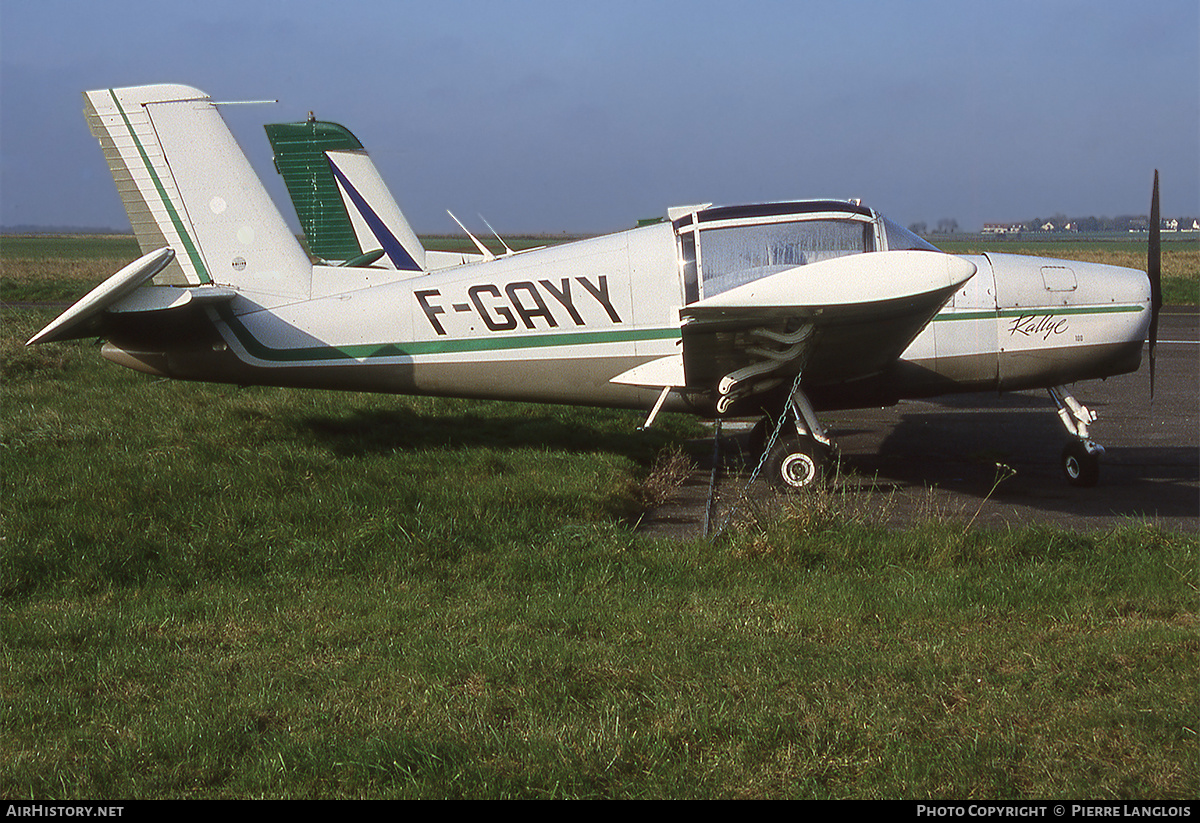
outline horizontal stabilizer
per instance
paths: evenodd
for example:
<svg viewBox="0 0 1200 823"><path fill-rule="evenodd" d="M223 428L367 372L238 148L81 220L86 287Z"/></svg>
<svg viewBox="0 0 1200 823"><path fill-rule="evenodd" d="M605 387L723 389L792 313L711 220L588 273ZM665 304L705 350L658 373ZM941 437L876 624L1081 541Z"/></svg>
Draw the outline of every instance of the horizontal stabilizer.
<svg viewBox="0 0 1200 823"><path fill-rule="evenodd" d="M239 293L235 290L215 285L184 288L165 286L145 286L107 307L105 311L111 314L125 314L155 312L180 309L188 306L211 305L229 302Z"/></svg>
<svg viewBox="0 0 1200 823"><path fill-rule="evenodd" d="M275 154L275 166L284 179L304 232L311 253L326 261L355 261L355 265L366 265L357 259L380 248L385 252L384 266L403 271L420 272L426 269L425 250L400 210L369 156L355 136L345 127L335 123L311 119L305 122L268 124L265 128Z"/></svg>
<svg viewBox="0 0 1200 823"><path fill-rule="evenodd" d="M322 260L343 261L353 259L375 246L362 247L344 206L325 154L327 150L362 150L362 145L354 135L340 125L313 119L305 122L268 124L264 127L273 150L276 169L283 178L306 239L309 252Z"/></svg>
<svg viewBox="0 0 1200 823"><path fill-rule="evenodd" d="M176 254L169 248L163 248L149 253L129 264L110 277L74 304L28 341L25 345L84 337L94 333L100 313L147 282L174 260Z"/></svg>

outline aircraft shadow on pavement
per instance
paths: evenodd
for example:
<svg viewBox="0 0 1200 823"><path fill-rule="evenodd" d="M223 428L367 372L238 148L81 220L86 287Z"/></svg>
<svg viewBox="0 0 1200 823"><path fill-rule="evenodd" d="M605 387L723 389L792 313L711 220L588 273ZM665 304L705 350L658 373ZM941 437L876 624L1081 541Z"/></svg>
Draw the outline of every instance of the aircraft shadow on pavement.
<svg viewBox="0 0 1200 823"><path fill-rule="evenodd" d="M1067 439L1052 408L1038 398L1015 397L991 407L945 407L945 411L913 412L880 418L878 411L869 411L867 424L850 419L828 431L840 449L840 482L876 495L916 490L899 498L921 506L932 494L942 499L945 509L974 512L983 504L987 522L1016 524L1036 521L1040 511L1049 523L1092 527L1103 521L1154 519L1169 527L1195 530L1200 522L1200 451L1191 446L1107 445L1098 487L1080 489L1066 483L1059 457ZM747 480L757 464L745 433L723 436L719 455L725 477ZM711 440L698 466L706 474L711 467ZM691 452L700 456L703 445L697 440Z"/></svg>

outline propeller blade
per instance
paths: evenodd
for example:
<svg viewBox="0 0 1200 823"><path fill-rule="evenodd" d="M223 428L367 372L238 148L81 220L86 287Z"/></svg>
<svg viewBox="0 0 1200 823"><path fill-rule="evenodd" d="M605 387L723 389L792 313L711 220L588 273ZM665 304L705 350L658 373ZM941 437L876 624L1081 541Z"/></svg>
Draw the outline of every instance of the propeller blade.
<svg viewBox="0 0 1200 823"><path fill-rule="evenodd" d="M1161 282L1161 247L1160 228L1161 224L1159 200L1159 172L1155 169L1151 206L1148 245L1147 273L1151 288L1151 317L1148 336L1149 350L1150 391L1151 399L1154 393L1155 355L1159 315L1163 302Z"/></svg>

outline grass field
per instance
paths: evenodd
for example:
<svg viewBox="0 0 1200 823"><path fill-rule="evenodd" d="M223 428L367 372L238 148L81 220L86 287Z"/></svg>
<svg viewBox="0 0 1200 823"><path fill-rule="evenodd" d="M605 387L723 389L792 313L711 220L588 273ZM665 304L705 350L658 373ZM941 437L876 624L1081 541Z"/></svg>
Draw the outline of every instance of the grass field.
<svg viewBox="0 0 1200 823"><path fill-rule="evenodd" d="M0 280L0 298L8 302L50 300L61 302L74 300L125 263L140 255L132 235L49 235L10 235L0 237L0 261L3 265L3 276ZM980 236L970 239L937 240L940 248L951 253L974 254L992 251L1073 259L1146 270L1145 240L1084 239L1057 241L1013 241ZM1163 244L1164 294L1167 304L1200 304L1200 238L1179 234L1167 237ZM456 251L476 251L469 239L459 236L437 236L422 238L429 248ZM565 236L520 236L505 239L513 249L521 249L573 239Z"/></svg>
<svg viewBox="0 0 1200 823"><path fill-rule="evenodd" d="M56 314L54 307L5 307L0 310L2 525L0 552L0 795L10 799L329 797L600 798L1194 798L1200 790L1196 537L1132 523L1111 531L1082 534L1037 527L992 532L944 518L901 531L872 522L854 496L825 491L764 511L715 542L651 541L634 529L639 513L670 490L670 470L698 430L692 420L668 415L650 434L635 431L641 415L597 410L161 382L104 363L90 340L25 349L21 343ZM5 238L3 287L72 299L130 257L90 243L60 257L19 257Z"/></svg>

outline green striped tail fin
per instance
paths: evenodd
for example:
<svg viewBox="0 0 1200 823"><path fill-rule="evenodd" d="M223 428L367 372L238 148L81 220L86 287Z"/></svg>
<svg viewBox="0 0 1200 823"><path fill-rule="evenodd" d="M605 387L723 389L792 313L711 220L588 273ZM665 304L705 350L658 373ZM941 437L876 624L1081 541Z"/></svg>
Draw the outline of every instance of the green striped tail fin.
<svg viewBox="0 0 1200 823"><path fill-rule="evenodd" d="M310 253L322 259L342 261L353 259L372 249L361 248L325 153L330 150L360 151L364 147L349 130L335 123L310 120L306 122L266 124L265 129L273 150L276 169L283 178L307 242Z"/></svg>

